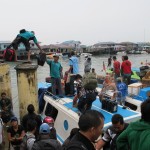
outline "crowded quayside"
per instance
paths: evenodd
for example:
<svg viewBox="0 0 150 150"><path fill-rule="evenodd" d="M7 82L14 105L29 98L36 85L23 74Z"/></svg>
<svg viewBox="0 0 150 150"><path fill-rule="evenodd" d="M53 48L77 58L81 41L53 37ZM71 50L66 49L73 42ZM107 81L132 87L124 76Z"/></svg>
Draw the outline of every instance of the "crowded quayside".
<svg viewBox="0 0 150 150"><path fill-rule="evenodd" d="M90 54L86 53L78 57L76 51L73 49L65 60L67 65L65 68L61 60L63 56L56 53L50 56L46 54L37 42L33 31L28 33L26 30L21 30L21 32L11 44L5 50L4 60L0 62L0 92L1 96L0 101L0 150L10 149L11 150L102 150L149 150L150 146L149 142L150 136L149 132L150 132L150 74L149 62L144 63L138 68L133 68L132 63L130 60L130 55L122 55L120 60L114 55L107 57L107 61L100 63L102 74L97 73L98 68L93 68L93 61L94 57ZM22 61L18 60L16 51L20 42L23 42L27 50L27 61ZM40 52L34 62L30 57L30 47L28 43L30 39L34 41L37 46L40 50ZM44 75L46 71L41 69L47 65L49 74L47 74L44 82L38 81L38 75L42 72ZM17 85L18 92L18 106L14 102L11 95L12 88L14 90ZM12 70L16 72L16 80L17 84L13 88L11 85L11 74ZM80 69L79 60L81 58L83 66L82 75ZM13 54L14 62L12 62L10 58ZM39 66L40 70L40 73L36 71ZM12 64L13 63L13 69L9 70Z"/></svg>

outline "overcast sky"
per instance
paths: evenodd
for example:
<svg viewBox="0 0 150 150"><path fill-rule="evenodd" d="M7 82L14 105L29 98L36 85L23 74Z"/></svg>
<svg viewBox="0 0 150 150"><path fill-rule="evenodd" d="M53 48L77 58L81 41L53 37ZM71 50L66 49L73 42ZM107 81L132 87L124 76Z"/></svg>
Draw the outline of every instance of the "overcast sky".
<svg viewBox="0 0 150 150"><path fill-rule="evenodd" d="M20 29L25 29L31 31L35 31L37 39L43 43L41 44L53 44L60 43L67 40L79 40L82 44L91 45L100 42L108 41L119 42L129 41L134 42L150 42L150 0L0 0L0 41L8 40L12 41L18 33Z"/></svg>

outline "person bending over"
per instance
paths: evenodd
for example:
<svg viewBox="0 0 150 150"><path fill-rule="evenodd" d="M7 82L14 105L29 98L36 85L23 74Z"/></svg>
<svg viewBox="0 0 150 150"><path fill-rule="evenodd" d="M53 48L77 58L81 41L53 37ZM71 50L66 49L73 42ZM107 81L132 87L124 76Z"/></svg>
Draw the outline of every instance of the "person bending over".
<svg viewBox="0 0 150 150"><path fill-rule="evenodd" d="M21 29L23 30L20 30L20 32L17 36L13 41L7 48L8 49L12 47L15 49L15 61L19 60L17 58L17 54L16 50L17 50L20 43L23 43L26 49L27 52L28 50L28 61L30 61L30 57L31 53L30 48L30 42L28 41L33 40L36 45L40 50L41 54L43 51L40 46L35 36L35 35L34 31L26 31L25 29Z"/></svg>

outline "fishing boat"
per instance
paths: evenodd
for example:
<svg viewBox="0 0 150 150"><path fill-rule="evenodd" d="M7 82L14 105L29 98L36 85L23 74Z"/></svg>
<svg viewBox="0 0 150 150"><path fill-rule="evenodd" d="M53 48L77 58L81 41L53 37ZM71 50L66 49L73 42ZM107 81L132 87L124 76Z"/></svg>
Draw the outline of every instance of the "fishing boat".
<svg viewBox="0 0 150 150"><path fill-rule="evenodd" d="M44 100L44 105L43 109L41 113L42 118L44 118L46 116L50 116L54 118L55 120L55 127L57 131L57 137L60 142L63 143L66 138L70 135L70 132L72 128L78 127L78 122L80 115L80 113L78 109L74 107L73 106L73 98L63 97L65 98L59 98L56 96L55 96L48 92L45 92L43 100ZM100 112L104 115L105 119L104 125L104 129L111 125L111 119L114 114L118 113L122 115L126 123L127 122L131 122L137 120L141 117L141 114L138 112L131 110L127 109L123 109L123 107L119 105L117 111L113 113L107 111L103 109L102 110L102 105L98 97L97 98L93 103L92 105L92 109L94 109ZM43 88L44 86L46 89L47 85L48 84L42 85L40 83L39 87Z"/></svg>

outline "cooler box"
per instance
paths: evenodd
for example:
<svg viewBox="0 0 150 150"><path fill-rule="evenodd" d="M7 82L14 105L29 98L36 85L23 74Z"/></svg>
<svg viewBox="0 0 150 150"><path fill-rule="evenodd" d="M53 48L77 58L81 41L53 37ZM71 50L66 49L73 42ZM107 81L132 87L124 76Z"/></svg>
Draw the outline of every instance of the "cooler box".
<svg viewBox="0 0 150 150"><path fill-rule="evenodd" d="M149 97L150 97L150 87L146 87L146 88L141 89L139 95L139 96L143 97L144 101L145 100Z"/></svg>
<svg viewBox="0 0 150 150"><path fill-rule="evenodd" d="M131 95L138 95L140 91L140 90L142 87L142 83L134 83L129 85L128 86L128 94Z"/></svg>

